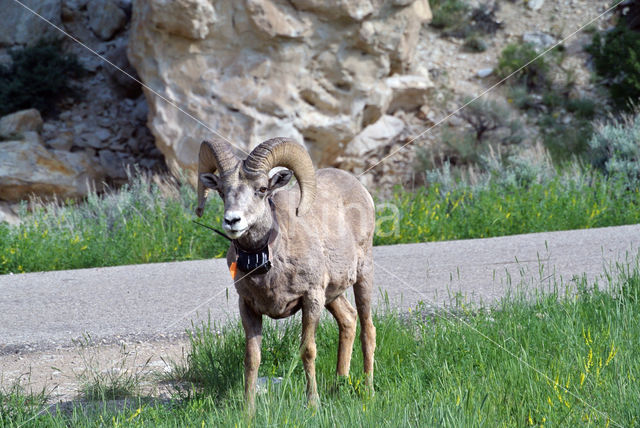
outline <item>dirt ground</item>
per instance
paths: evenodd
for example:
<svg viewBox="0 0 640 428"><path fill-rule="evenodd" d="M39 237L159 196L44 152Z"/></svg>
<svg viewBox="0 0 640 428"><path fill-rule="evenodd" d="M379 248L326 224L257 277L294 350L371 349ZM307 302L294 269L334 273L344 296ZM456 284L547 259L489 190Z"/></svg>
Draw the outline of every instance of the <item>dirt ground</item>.
<svg viewBox="0 0 640 428"><path fill-rule="evenodd" d="M144 342L140 341L93 345L79 344L74 347L44 350L33 352L20 352L0 355L1 378L0 387L6 389L19 382L26 392L40 393L44 390L51 404L64 403L83 399L82 393L83 387L86 383L96 379L122 378L133 375L139 379L140 394L144 396L163 398L169 397L171 391L160 380L169 373L174 365L184 363L184 359L189 347L187 338L169 340Z"/></svg>

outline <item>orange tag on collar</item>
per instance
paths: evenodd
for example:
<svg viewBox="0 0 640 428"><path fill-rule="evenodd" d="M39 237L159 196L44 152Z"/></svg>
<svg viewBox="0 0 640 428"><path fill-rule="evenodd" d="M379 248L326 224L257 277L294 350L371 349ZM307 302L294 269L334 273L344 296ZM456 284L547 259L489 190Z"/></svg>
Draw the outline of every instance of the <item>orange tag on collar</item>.
<svg viewBox="0 0 640 428"><path fill-rule="evenodd" d="M237 268L237 263L235 262L233 262L230 266L229 268L232 279L235 279Z"/></svg>

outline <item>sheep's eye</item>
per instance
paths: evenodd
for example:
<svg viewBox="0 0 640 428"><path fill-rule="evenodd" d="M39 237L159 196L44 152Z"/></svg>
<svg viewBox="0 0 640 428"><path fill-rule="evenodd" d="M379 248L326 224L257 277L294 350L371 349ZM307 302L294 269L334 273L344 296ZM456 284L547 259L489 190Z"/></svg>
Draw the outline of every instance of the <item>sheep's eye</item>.
<svg viewBox="0 0 640 428"><path fill-rule="evenodd" d="M259 188L259 192L262 194L266 193L268 189L266 188L268 187L263 186Z"/></svg>

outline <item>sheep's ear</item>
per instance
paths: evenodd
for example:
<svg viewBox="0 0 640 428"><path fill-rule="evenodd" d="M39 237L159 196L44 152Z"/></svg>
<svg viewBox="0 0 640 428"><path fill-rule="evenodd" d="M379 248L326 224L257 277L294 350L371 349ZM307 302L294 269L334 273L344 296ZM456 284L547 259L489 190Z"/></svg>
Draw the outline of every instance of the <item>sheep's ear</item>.
<svg viewBox="0 0 640 428"><path fill-rule="evenodd" d="M282 170L277 172L270 178L269 183L269 190L272 191L276 189L284 186L289 183L292 176L292 171L288 170Z"/></svg>
<svg viewBox="0 0 640 428"><path fill-rule="evenodd" d="M211 173L201 173L199 177L201 181L206 188L214 189L218 190L220 182L219 177Z"/></svg>

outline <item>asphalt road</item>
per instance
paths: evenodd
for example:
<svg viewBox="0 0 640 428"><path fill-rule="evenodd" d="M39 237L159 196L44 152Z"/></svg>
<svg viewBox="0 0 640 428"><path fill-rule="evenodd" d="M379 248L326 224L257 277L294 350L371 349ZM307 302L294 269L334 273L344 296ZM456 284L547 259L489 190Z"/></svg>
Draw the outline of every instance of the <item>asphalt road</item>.
<svg viewBox="0 0 640 428"><path fill-rule="evenodd" d="M73 340L88 334L96 341L114 341L120 338L144 340L184 334L185 329L210 317L211 321L222 322L237 317L237 295L223 259L113 267L0 276L0 353L71 345ZM376 247L374 251L375 283L378 305L386 305L385 301L404 310L421 302L430 306L451 305L457 296L472 302L494 303L507 293L516 289L528 291L548 289L557 283L570 284L574 277L586 274L590 280L598 279L618 261L635 261L640 243L640 225L520 235L505 237Z"/></svg>

